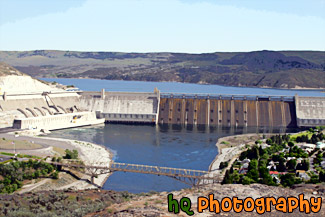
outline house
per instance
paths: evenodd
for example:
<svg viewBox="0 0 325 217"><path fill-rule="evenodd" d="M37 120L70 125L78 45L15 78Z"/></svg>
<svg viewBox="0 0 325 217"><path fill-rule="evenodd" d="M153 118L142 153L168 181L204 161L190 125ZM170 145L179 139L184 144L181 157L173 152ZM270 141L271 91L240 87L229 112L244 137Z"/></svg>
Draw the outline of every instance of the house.
<svg viewBox="0 0 325 217"><path fill-rule="evenodd" d="M325 148L325 143L321 142L317 142L316 145L317 150L318 149L322 149Z"/></svg>
<svg viewBox="0 0 325 217"><path fill-rule="evenodd" d="M271 170L273 167L276 171L276 166L274 161L271 160L268 165L267 168L269 170Z"/></svg>
<svg viewBox="0 0 325 217"><path fill-rule="evenodd" d="M274 174L271 174L272 179L274 180L275 178L276 183L279 184L280 184L280 180L278 176Z"/></svg>
<svg viewBox="0 0 325 217"><path fill-rule="evenodd" d="M325 161L323 161L320 163L322 168L325 169Z"/></svg>
<svg viewBox="0 0 325 217"><path fill-rule="evenodd" d="M310 179L310 178L308 174L307 174L305 170L296 170L296 173L298 176L299 177L305 181L311 180Z"/></svg>
<svg viewBox="0 0 325 217"><path fill-rule="evenodd" d="M262 148L263 149L265 149L271 146L265 143L264 143L260 145Z"/></svg>
<svg viewBox="0 0 325 217"><path fill-rule="evenodd" d="M293 160L297 158L294 157L287 157L287 161Z"/></svg>
<svg viewBox="0 0 325 217"><path fill-rule="evenodd" d="M305 143L307 144L304 144L300 147L303 149L315 149L316 147L316 145L315 144L311 144Z"/></svg>
<svg viewBox="0 0 325 217"><path fill-rule="evenodd" d="M239 172L239 174L246 174L248 170L249 164L250 163L244 163L240 169Z"/></svg>
<svg viewBox="0 0 325 217"><path fill-rule="evenodd" d="M274 175L279 176L277 175L282 175L287 174L287 172L283 172L273 171L269 171L269 173L271 176Z"/></svg>
<svg viewBox="0 0 325 217"><path fill-rule="evenodd" d="M308 148L304 149L306 151L304 152L310 153L315 149L312 148Z"/></svg>
<svg viewBox="0 0 325 217"><path fill-rule="evenodd" d="M296 170L296 174L301 173L306 173L306 171L304 170Z"/></svg>
<svg viewBox="0 0 325 217"><path fill-rule="evenodd" d="M298 158L297 160L297 164L301 163L303 159L302 158Z"/></svg>
<svg viewBox="0 0 325 217"><path fill-rule="evenodd" d="M244 169L248 169L249 165L249 163L244 163L241 168Z"/></svg>
<svg viewBox="0 0 325 217"><path fill-rule="evenodd" d="M243 164L247 163L248 165L250 163L250 159L246 159L248 158L244 159L241 163Z"/></svg>

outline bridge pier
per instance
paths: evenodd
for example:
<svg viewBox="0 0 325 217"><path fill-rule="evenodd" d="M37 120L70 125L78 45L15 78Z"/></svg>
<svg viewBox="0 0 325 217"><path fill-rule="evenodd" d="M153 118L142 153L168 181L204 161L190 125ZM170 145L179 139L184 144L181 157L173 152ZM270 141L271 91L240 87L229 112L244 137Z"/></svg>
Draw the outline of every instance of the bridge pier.
<svg viewBox="0 0 325 217"><path fill-rule="evenodd" d="M95 178L95 176L93 175L91 175L91 184L95 184L94 180Z"/></svg>

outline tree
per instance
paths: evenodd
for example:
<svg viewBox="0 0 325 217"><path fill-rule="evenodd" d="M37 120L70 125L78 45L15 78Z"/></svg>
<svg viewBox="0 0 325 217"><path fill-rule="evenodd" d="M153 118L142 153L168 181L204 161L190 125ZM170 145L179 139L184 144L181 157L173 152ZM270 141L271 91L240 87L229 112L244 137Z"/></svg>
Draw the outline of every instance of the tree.
<svg viewBox="0 0 325 217"><path fill-rule="evenodd" d="M281 183L284 187L290 187L295 184L295 179L296 179L294 174L288 174L290 173L283 175L280 177Z"/></svg>
<svg viewBox="0 0 325 217"><path fill-rule="evenodd" d="M256 159L252 159L254 160L251 160L249 164L247 176L252 179L256 182L258 182L259 177L258 166L258 161Z"/></svg>
<svg viewBox="0 0 325 217"><path fill-rule="evenodd" d="M296 169L297 170L303 170L308 171L309 169L309 161L307 160L303 160L301 163L297 164Z"/></svg>
<svg viewBox="0 0 325 217"><path fill-rule="evenodd" d="M273 143L272 139L267 139L266 142L266 144L271 145Z"/></svg>
<svg viewBox="0 0 325 217"><path fill-rule="evenodd" d="M288 141L288 145L291 149L294 145L294 143L290 141L289 143Z"/></svg>
<svg viewBox="0 0 325 217"><path fill-rule="evenodd" d="M242 184L247 185L254 183L254 180L248 177L249 176L244 176L243 181L242 179Z"/></svg>
<svg viewBox="0 0 325 217"><path fill-rule="evenodd" d="M219 166L219 169L222 169L227 167L228 166L228 162L221 162Z"/></svg>
<svg viewBox="0 0 325 217"><path fill-rule="evenodd" d="M59 178L59 174L58 171L56 171L52 174L52 178L57 179Z"/></svg>
<svg viewBox="0 0 325 217"><path fill-rule="evenodd" d="M232 180L228 169L225 174L225 176L222 182L222 184L232 184L233 182L233 180Z"/></svg>
<svg viewBox="0 0 325 217"><path fill-rule="evenodd" d="M268 185L274 185L275 183L273 181L272 177L269 173L269 170L265 167L260 167L259 170L259 172L261 179L260 183Z"/></svg>
<svg viewBox="0 0 325 217"><path fill-rule="evenodd" d="M246 152L248 152L247 154L247 158L252 160L253 159L258 159L259 157L259 151L257 146L256 145L254 146L249 150Z"/></svg>
<svg viewBox="0 0 325 217"><path fill-rule="evenodd" d="M65 156L62 158L67 159L78 159L78 151L76 150L71 151L68 149L66 149L65 152Z"/></svg>
<svg viewBox="0 0 325 217"><path fill-rule="evenodd" d="M325 182L325 171L321 171L319 174L319 182Z"/></svg>
<svg viewBox="0 0 325 217"><path fill-rule="evenodd" d="M286 165L286 166L288 169L289 170L295 170L296 164L296 160L294 159L292 159L288 161Z"/></svg>
<svg viewBox="0 0 325 217"><path fill-rule="evenodd" d="M285 172L286 168L284 164L284 161L279 161L279 165L277 167L277 171L281 172Z"/></svg>
<svg viewBox="0 0 325 217"><path fill-rule="evenodd" d="M320 141L320 138L315 134L313 134L311 138L311 143L315 144Z"/></svg>

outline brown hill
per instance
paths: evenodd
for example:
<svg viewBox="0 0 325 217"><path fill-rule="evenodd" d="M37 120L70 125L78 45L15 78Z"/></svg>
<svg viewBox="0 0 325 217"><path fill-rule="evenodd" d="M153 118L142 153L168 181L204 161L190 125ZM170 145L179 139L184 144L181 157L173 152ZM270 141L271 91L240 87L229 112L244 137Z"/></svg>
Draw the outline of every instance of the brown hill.
<svg viewBox="0 0 325 217"><path fill-rule="evenodd" d="M325 52L321 51L270 51L238 52L221 52L201 54L171 53L130 53L108 52L82 52L66 51L38 50L36 51L17 52L13 51L0 51L0 61L7 62L23 72L33 76L41 77L88 78L120 80L163 81L170 81L213 84L236 86L250 86L280 88L325 88Z"/></svg>

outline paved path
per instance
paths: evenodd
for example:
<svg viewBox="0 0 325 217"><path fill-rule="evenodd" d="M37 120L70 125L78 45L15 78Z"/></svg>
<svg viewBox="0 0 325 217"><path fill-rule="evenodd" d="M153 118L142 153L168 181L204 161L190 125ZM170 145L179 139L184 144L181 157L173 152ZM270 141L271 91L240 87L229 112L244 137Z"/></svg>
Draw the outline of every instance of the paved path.
<svg viewBox="0 0 325 217"><path fill-rule="evenodd" d="M16 137L16 135L8 134L4 133L0 133L0 138L6 138L7 140L11 140L28 141L33 142L42 146L42 148L34 149L16 149L16 152L25 154L36 155L46 156L51 155L51 154L53 150L51 146L52 146L64 149L62 150L68 149L72 150L73 149L77 149L80 154L81 150L81 149L75 146L71 145L71 143L67 141L59 140L61 139L51 138L34 137L24 136L20 136ZM0 149L0 151L14 153L14 149Z"/></svg>

